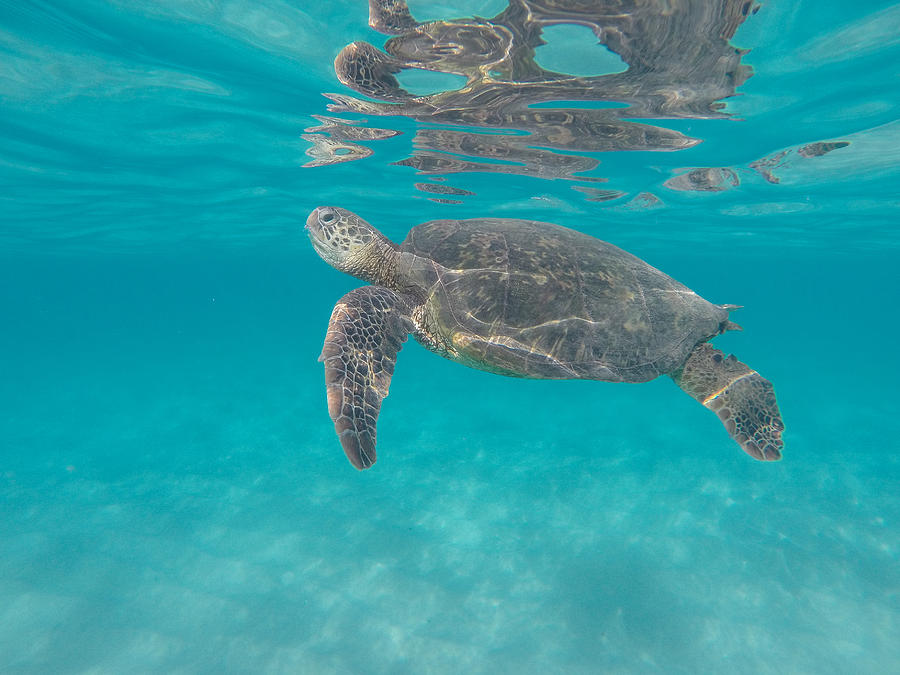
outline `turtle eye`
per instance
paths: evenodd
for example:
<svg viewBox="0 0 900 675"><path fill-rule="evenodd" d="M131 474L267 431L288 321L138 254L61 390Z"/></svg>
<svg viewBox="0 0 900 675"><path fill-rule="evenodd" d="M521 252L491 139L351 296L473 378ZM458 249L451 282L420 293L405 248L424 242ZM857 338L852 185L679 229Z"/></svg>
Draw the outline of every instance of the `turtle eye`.
<svg viewBox="0 0 900 675"><path fill-rule="evenodd" d="M330 223L335 220L335 215L333 211L327 210L320 214L319 218L321 222L326 223Z"/></svg>

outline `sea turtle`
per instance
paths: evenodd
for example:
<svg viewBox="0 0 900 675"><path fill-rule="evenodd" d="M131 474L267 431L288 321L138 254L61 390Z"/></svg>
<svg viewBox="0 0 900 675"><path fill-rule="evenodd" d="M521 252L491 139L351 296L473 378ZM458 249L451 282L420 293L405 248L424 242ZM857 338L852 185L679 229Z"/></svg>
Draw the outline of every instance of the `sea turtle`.
<svg viewBox="0 0 900 675"><path fill-rule="evenodd" d="M376 460L376 421L394 369L397 354L410 333L430 351L470 367L514 377L558 379L578 378L617 382L645 382L667 373L683 390L717 413L732 438L750 455L763 461L781 458L783 426L772 384L733 356L726 357L706 341L725 331L740 328L727 318L734 305L715 305L640 259L604 241L558 225L527 220L492 218L432 221L414 227L400 246L394 243L357 215L339 207L318 207L307 218L306 228L315 251L333 267L371 283L346 293L333 309L320 361L324 361L329 412L347 457L358 470L370 467Z"/></svg>

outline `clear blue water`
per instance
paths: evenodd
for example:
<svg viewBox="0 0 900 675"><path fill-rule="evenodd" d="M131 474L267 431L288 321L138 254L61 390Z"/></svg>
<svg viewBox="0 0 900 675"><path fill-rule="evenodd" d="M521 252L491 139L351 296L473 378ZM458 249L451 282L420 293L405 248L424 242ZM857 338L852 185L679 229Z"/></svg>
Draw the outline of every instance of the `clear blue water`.
<svg viewBox="0 0 900 675"><path fill-rule="evenodd" d="M415 119L368 120L405 133L369 144L375 154L362 160L308 169L302 133L327 111L322 92L352 93L335 80L332 58L353 39L381 46L386 38L367 27L366 2L219 1L0 2L0 673L245 672L300 673L900 673L900 467L898 463L897 304L900 10L889 2L769 2L733 38L756 73L726 103L732 118L651 121L704 141L679 152L598 153L598 174L629 197L591 203L567 181L494 173L455 173L448 182L475 193L456 206L429 201L413 168L390 164L410 155ZM746 330L716 340L775 383L787 428L783 462L757 463L738 450L713 417L665 378L641 386L508 379L463 368L407 342L379 421L379 463L359 473L345 461L327 414L319 353L331 306L359 282L324 265L301 232L307 213L320 203L350 207L398 241L412 225L432 218L507 215L563 223L625 247L716 302L743 304L737 318ZM722 192L677 191L663 184L689 167L732 167L742 184ZM410 3L418 19L496 14L503 2ZM749 164L790 149L772 184ZM851 143L820 157L803 157L796 149L819 140ZM627 205L641 191L663 201L654 209ZM552 45L551 63L565 65L565 45Z"/></svg>

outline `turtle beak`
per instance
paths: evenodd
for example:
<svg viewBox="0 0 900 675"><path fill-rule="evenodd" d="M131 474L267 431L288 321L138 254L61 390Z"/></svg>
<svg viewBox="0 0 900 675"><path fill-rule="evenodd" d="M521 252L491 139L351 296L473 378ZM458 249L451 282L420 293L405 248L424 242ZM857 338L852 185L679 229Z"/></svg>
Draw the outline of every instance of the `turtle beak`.
<svg viewBox="0 0 900 675"><path fill-rule="evenodd" d="M323 237L322 226L318 219L321 207L312 211L305 223L304 229L314 247L321 254L319 250L320 243Z"/></svg>
<svg viewBox="0 0 900 675"><path fill-rule="evenodd" d="M311 212L305 223L304 229L314 249L318 255L327 261L329 260L329 252L322 242L322 227L319 221L319 217L322 206Z"/></svg>
<svg viewBox="0 0 900 675"><path fill-rule="evenodd" d="M315 231L315 227L318 223L318 216L319 208L315 208L309 215L305 223L304 228L310 235Z"/></svg>

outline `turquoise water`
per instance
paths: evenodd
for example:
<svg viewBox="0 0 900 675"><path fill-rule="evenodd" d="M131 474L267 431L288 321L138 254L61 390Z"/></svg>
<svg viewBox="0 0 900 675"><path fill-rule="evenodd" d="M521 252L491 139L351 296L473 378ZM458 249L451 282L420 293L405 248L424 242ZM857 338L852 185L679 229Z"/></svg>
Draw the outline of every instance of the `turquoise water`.
<svg viewBox="0 0 900 675"><path fill-rule="evenodd" d="M415 132L441 126L420 118L329 113L322 92L356 95L337 81L331 62L346 44L363 39L380 48L387 38L367 26L365 2L0 2L0 539L0 673L234 672L311 673L900 673L900 468L898 464L897 303L900 13L892 3L768 2L742 24L732 40L755 73L725 103L730 117L637 120L703 141L680 151L570 152L599 160L594 182L482 170L447 173L440 183L471 192L449 205L414 186L432 178L398 162L411 156ZM378 464L358 473L342 454L327 413L319 352L334 301L361 283L326 266L301 230L309 210L324 203L353 209L398 242L411 226L429 219L499 215L555 221L623 246L715 302L745 305L735 317L746 329L715 340L775 383L786 426L783 461L757 463L738 450L713 416L664 378L640 386L510 379L460 367L407 342L380 417ZM403 133L363 144L374 153L358 160L307 168L313 115L329 115ZM572 44L550 38L535 58L548 68L592 75L571 25ZM409 3L417 20L495 14L505 2ZM685 190L668 181L697 167L729 167L740 183L722 191ZM750 165L785 150L774 183ZM850 142L826 154L805 156L798 149L819 142ZM572 185L625 193L599 203ZM600 47L612 73L622 68Z"/></svg>

